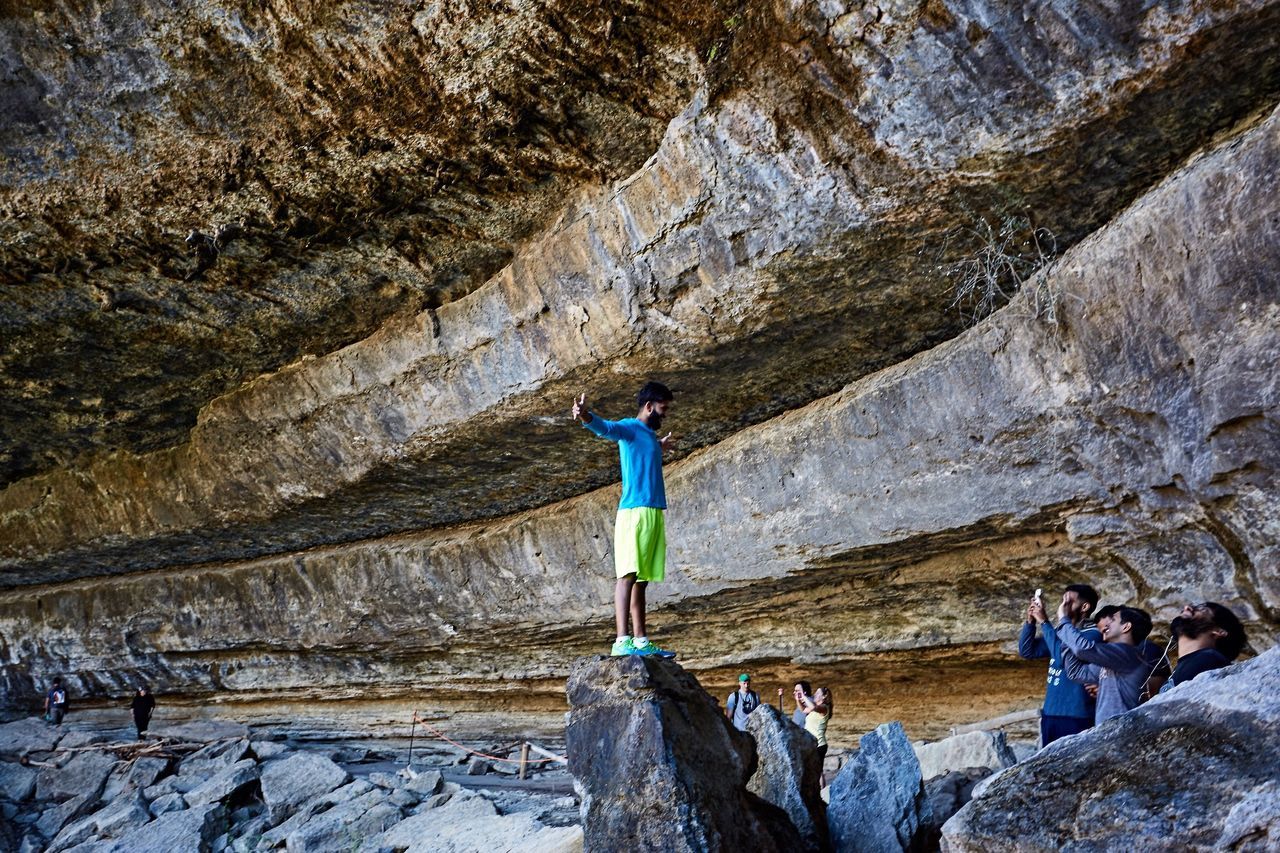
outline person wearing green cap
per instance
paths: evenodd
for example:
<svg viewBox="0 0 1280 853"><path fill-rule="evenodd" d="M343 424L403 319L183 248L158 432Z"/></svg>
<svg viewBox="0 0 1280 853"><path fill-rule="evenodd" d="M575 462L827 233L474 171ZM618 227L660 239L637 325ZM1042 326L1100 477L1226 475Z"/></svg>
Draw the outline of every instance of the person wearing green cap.
<svg viewBox="0 0 1280 853"><path fill-rule="evenodd" d="M750 676L744 673L739 676L738 690L729 696L726 703L726 716L738 730L746 732L747 718L760 704L759 694L750 689Z"/></svg>

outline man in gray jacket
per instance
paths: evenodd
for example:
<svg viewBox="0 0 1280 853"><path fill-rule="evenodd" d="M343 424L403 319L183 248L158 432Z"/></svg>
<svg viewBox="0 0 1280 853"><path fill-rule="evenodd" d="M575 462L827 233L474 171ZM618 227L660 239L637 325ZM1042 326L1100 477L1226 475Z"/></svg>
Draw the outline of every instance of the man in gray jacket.
<svg viewBox="0 0 1280 853"><path fill-rule="evenodd" d="M1150 674L1151 667L1138 648L1151 631L1152 623L1149 615L1138 608L1123 607L1106 623L1100 641L1084 635L1069 619L1072 609L1066 595L1059 609L1057 635L1065 648L1064 661L1066 672L1070 679L1080 684L1097 683L1098 687L1095 715L1095 725L1124 713L1139 705L1144 686Z"/></svg>

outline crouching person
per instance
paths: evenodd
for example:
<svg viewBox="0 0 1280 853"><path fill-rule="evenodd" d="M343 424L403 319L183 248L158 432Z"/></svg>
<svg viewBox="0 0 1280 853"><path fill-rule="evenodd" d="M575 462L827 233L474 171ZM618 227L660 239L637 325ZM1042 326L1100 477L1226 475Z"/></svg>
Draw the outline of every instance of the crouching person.
<svg viewBox="0 0 1280 853"><path fill-rule="evenodd" d="M1086 636L1071 622L1069 605L1065 596L1058 612L1059 625L1056 632L1065 649L1064 660L1067 677L1080 684L1098 683L1098 694L1096 700L1095 725L1139 706L1147 679L1151 673L1151 666L1138 648L1151 631L1152 621L1148 614L1137 608L1123 607L1106 622L1100 641Z"/></svg>

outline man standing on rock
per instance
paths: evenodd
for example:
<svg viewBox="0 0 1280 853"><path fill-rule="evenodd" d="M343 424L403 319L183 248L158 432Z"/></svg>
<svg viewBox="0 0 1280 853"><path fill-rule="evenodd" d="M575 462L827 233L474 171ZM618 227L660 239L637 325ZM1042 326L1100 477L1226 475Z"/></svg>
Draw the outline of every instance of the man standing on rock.
<svg viewBox="0 0 1280 853"><path fill-rule="evenodd" d="M67 701L66 694L60 678L54 678L51 688L47 693L45 703L45 717L49 724L56 726L60 725L65 714Z"/></svg>
<svg viewBox="0 0 1280 853"><path fill-rule="evenodd" d="M648 583L662 581L665 576L665 489L662 467L662 453L672 445L671 433L659 439L657 431L673 403L673 394L666 386L656 382L648 382L641 388L638 397L638 416L615 422L596 417L587 409L585 393L573 402L572 415L590 431L619 445L622 480L622 493L615 524L614 554L616 578L615 595L616 639L612 648L612 655L655 655L674 658L674 653L663 650L647 638L645 624L645 591ZM628 632L628 614L633 632Z"/></svg>
<svg viewBox="0 0 1280 853"><path fill-rule="evenodd" d="M1018 650L1021 657L1028 659L1049 658L1049 663L1041 721L1041 746L1045 746L1057 739L1083 731L1093 725L1095 712L1094 700L1084 687L1070 680L1065 673L1062 645L1052 627L1047 624L1047 616L1041 602L1033 599L1027 610L1019 638ZM1072 584L1066 587L1065 596L1070 596L1073 623L1082 623L1091 615L1097 604L1099 594L1088 584ZM1099 640L1101 635L1093 628L1085 628L1082 633L1088 639ZM1038 626L1043 626L1043 638L1037 636Z"/></svg>

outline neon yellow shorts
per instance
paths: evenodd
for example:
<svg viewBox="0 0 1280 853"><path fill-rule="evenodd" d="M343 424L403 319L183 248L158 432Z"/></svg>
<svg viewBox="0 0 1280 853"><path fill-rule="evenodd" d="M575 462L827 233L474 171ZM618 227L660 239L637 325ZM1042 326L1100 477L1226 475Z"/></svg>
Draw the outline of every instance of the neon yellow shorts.
<svg viewBox="0 0 1280 853"><path fill-rule="evenodd" d="M615 571L618 578L634 573L639 581L651 582L662 581L665 576L665 555L666 549L664 511L660 509L648 507L639 507L618 510L615 526Z"/></svg>

